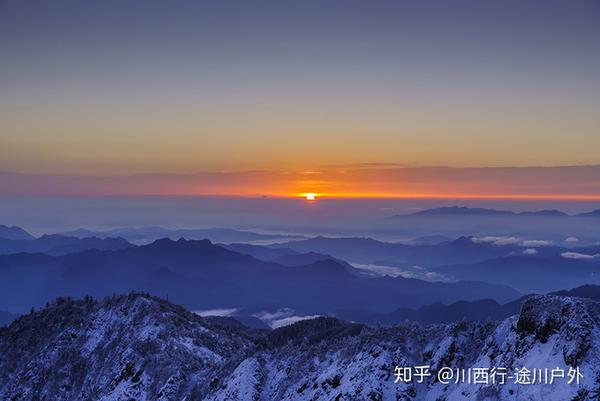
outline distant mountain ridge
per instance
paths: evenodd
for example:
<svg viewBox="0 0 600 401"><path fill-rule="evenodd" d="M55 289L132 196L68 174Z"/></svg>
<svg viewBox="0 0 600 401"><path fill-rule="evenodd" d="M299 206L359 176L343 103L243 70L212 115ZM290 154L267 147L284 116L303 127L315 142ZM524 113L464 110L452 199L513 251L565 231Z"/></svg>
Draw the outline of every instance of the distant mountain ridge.
<svg viewBox="0 0 600 401"><path fill-rule="evenodd" d="M450 206L448 207L443 207L428 209L416 212L412 214L417 216L422 215L456 214L485 215L514 215L515 213L511 211L507 210L501 210L485 208L475 208L455 206Z"/></svg>
<svg viewBox="0 0 600 401"><path fill-rule="evenodd" d="M303 237L298 235L268 234L257 233L253 231L224 228L182 229L169 229L155 226L153 227L130 227L114 229L106 231L93 231L85 229L79 229L60 233L61 235L72 236L80 238L85 237L96 237L100 238L117 237L121 237L134 242L150 242L158 239L165 238L176 240L183 238L190 240L194 240L209 239L214 242L231 243L239 242L270 241L286 239L298 239Z"/></svg>
<svg viewBox="0 0 600 401"><path fill-rule="evenodd" d="M463 299L472 300L491 297L503 302L517 298L520 294L511 288L470 281L452 283L428 282L412 279L384 277L370 278L361 277L360 270L353 274L352 267L330 259L317 261L308 265L286 266L272 262L267 262L220 247L207 240L178 240L162 239L148 245L117 250L92 250L55 257L41 254L0 255L0 304L13 311L41 305L50 298L61 295L83 296L87 295L100 296L137 290L164 295L193 309L234 308L241 306L252 308L288 307L302 311L325 312L329 310L346 309L357 304L365 304L375 312L393 310L400 305L418 306L433 302L451 302Z"/></svg>
<svg viewBox="0 0 600 401"><path fill-rule="evenodd" d="M526 296L504 304L500 304L494 300L489 299L485 299L473 301L459 301L446 305L438 303L423 306L416 309L400 308L392 312L385 314L374 314L346 311L348 312L340 312L339 316L344 319L351 320L371 325L396 325L406 321L416 322L425 325L465 321L474 322L478 321L503 320L518 313L522 304L530 296Z"/></svg>
<svg viewBox="0 0 600 401"><path fill-rule="evenodd" d="M508 285L525 293L533 292L542 293L568 287L599 283L600 277L594 270L596 264L600 263L600 249L598 245L575 247L569 248L556 245L551 241L498 236L470 237L463 236L454 240L435 244L411 245L378 241L370 238L350 237L317 237L305 240L269 245L273 249L288 249L302 253L327 253L333 257L379 274L400 275L438 281L447 281L471 279Z"/></svg>
<svg viewBox="0 0 600 401"><path fill-rule="evenodd" d="M0 225L0 239L17 240L31 240L36 238L20 227L16 226L12 226Z"/></svg>
<svg viewBox="0 0 600 401"><path fill-rule="evenodd" d="M351 273L361 275L372 275L355 268L350 264L342 260L329 255L315 252L300 253L288 248L273 248L265 246L252 245L248 244L218 244L230 250L252 256L260 260L277 263L288 267L307 265L328 260L333 260L339 264L344 265Z"/></svg>
<svg viewBox="0 0 600 401"><path fill-rule="evenodd" d="M270 248L286 248L301 253L307 253L312 252L331 255L336 258L350 262L387 264L394 265L406 265L433 266L451 263L473 263L488 259L510 255L515 252L521 252L527 247L517 244L507 244L503 247L487 241L476 242L473 237L461 237L451 241L433 244L422 244L410 245L399 243L384 242L365 237L327 237L320 236L309 239L269 245Z"/></svg>
<svg viewBox="0 0 600 401"><path fill-rule="evenodd" d="M519 216L542 217L600 217L600 208L592 211L574 214L568 214L559 210L553 209L547 209L532 211L515 212L511 210L506 210L490 208L455 206L445 206L441 207L433 208L418 211L410 214L396 215L391 217L423 216L450 215L496 216Z"/></svg>
<svg viewBox="0 0 600 401"><path fill-rule="evenodd" d="M562 254L532 257L527 255L511 255L468 264L456 264L433 267L432 270L452 279L458 280L467 278L479 280L483 279L487 282L512 286L525 293L533 292L538 293L544 293L561 289L578 287L587 284L600 284L600 258L577 258L565 257L568 253ZM574 255L586 255L573 252Z"/></svg>
<svg viewBox="0 0 600 401"><path fill-rule="evenodd" d="M117 250L132 247L134 246L122 238L107 238L87 237L83 238L69 237L61 235L52 234L30 239L23 240L7 239L0 238L0 254L11 254L23 252L32 253L42 253L56 256L79 252L92 249L103 250Z"/></svg>
<svg viewBox="0 0 600 401"><path fill-rule="evenodd" d="M597 218L595 217L600 217L600 209L598 209L585 213L581 213L576 216L583 217L592 217Z"/></svg>
<svg viewBox="0 0 600 401"><path fill-rule="evenodd" d="M567 214L557 210L544 210L534 211L516 212L509 210L501 210L490 208L479 208L455 206L449 206L447 207L441 207L423 210L411 214L412 216L431 215L487 215L510 216L548 216L557 217L570 216Z"/></svg>
<svg viewBox="0 0 600 401"><path fill-rule="evenodd" d="M478 321L502 320L519 313L522 304L528 299L537 294L531 294L501 305L494 300L486 299L471 301L460 301L446 305L438 303L423 306L416 309L400 308L390 313L384 314L375 314L356 311L340 311L336 316L346 320L351 320L370 325L395 325L407 321L413 321L425 325L463 321L473 322ZM551 295L566 297L577 297L600 301L600 285L585 285L567 290L562 290L549 293Z"/></svg>
<svg viewBox="0 0 600 401"><path fill-rule="evenodd" d="M568 290L562 290L550 293L550 295L564 296L585 298L592 299L596 301L600 301L600 285L586 285L578 287Z"/></svg>

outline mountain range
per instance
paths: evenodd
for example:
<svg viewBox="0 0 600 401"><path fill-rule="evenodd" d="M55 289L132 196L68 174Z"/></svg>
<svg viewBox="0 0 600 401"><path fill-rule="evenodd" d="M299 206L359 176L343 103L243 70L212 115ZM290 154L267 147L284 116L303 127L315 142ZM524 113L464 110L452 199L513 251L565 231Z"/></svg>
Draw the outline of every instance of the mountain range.
<svg viewBox="0 0 600 401"><path fill-rule="evenodd" d="M450 279L459 280L466 278L477 280L483 279L487 282L512 286L525 293L531 292L542 293L580 286L587 284L600 284L600 257L596 257L597 248L594 253L565 253L557 255L544 256L514 255L486 260L481 262L433 267L432 270Z"/></svg>
<svg viewBox="0 0 600 401"><path fill-rule="evenodd" d="M502 320L518 313L522 304L529 296L525 296L504 304L501 304L494 300L486 299L471 301L459 301L446 305L439 303L435 303L417 308L399 308L389 313L370 313L362 311L339 311L336 316L343 319L362 323L374 326L387 326L400 324L408 321L417 322L423 325L427 325L439 323L447 323L464 321L475 322L479 321Z"/></svg>
<svg viewBox="0 0 600 401"><path fill-rule="evenodd" d="M87 295L100 296L137 290L160 294L193 309L232 308L243 307L264 309L286 307L300 311L322 313L364 305L374 312L391 311L401 306L415 307L434 302L448 303L460 300L491 298L504 302L517 298L520 294L509 287L468 280L450 283L425 281L398 277L365 277L362 271L331 259L318 260L307 265L287 266L273 262L267 262L223 248L208 241L162 239L148 245L117 250L91 250L59 256L25 253L0 256L0 304L4 309L17 312L42 305L49 299L62 295L81 296Z"/></svg>
<svg viewBox="0 0 600 401"><path fill-rule="evenodd" d="M549 256L558 255L570 251L585 253L595 251L598 247L589 247L569 248L553 245L552 241L534 240L525 240L515 237L490 236L480 237L464 236L454 240L431 244L417 244L409 245L401 243L384 242L365 237L327 237L319 236L313 238L269 245L270 248L282 248L301 253L313 252L330 255L349 262L368 263L396 266L409 266L416 265L428 267L462 263L474 263L496 258L522 254L528 249L535 248L535 256Z"/></svg>
<svg viewBox="0 0 600 401"><path fill-rule="evenodd" d="M489 208L484 208L457 206L447 206L445 207L441 207L422 210L411 214L413 216L426 216L449 215L484 215L507 216L528 216L551 217L566 217L570 216L585 217L596 217L600 216L600 209L589 212L570 215L561 211L553 209L549 209L534 211L516 212L509 210L504 210ZM404 215L398 215L396 217L406 216Z"/></svg>
<svg viewBox="0 0 600 401"><path fill-rule="evenodd" d="M482 322L494 320L502 320L518 313L523 303L536 294L529 294L506 303L499 303L492 299L483 299L471 301L458 301L450 304L434 303L415 308L408 308L402 307L388 313L376 313L358 309L337 310L329 316L340 319L365 324L371 326L390 326L410 322L415 322L424 325L465 321L472 322ZM242 324L254 329L265 329L272 323L264 319L262 314L256 314L251 310L240 308L238 309L224 311L227 316L207 316L207 318L217 320L238 326ZM600 285L585 285L568 290L564 290L548 293L552 295L585 298L600 302ZM280 311L282 317L289 316Z"/></svg>
<svg viewBox="0 0 600 401"><path fill-rule="evenodd" d="M536 399L555 401L593 399L599 390L600 356L595 351L600 333L600 304L594 301L560 296L532 296L524 302L518 314L497 322L474 323L464 322L423 326L414 323L378 328L327 318L307 320L272 331L250 333L247 329L207 320L168 302L145 294L130 294L97 301L91 298L76 300L60 298L43 309L21 317L6 328L0 328L0 399L13 400L45 399L57 401L86 400L121 401L137 400L160 401L188 400L233 401L261 400L296 401L323 400L387 401L398 400L442 400L446 401ZM460 376L443 385L435 376L444 367L452 369L504 369L509 376L503 384L461 382ZM563 376L547 384L519 384L513 377L523 366L529 370L549 368L563 370ZM396 369L411 368L426 365L428 374L419 382L416 377L397 381ZM576 370L579 374L569 383L568 372Z"/></svg>
<svg viewBox="0 0 600 401"><path fill-rule="evenodd" d="M273 248L279 247L287 248L300 253L314 252L329 255L349 262L387 264L403 266L408 265L432 266L446 264L450 262L461 263L474 262L496 257L508 255L518 247L499 247L489 243L476 243L471 238L463 237L456 240L430 245L410 245L378 241L371 238L348 237L344 238L318 236L314 238L304 240L287 242L269 246Z"/></svg>
<svg viewBox="0 0 600 401"><path fill-rule="evenodd" d="M411 245L383 242L368 238L340 238L320 237L271 245L270 248L282 248L304 253L326 253L334 257L357 265L364 264L368 268L378 271L396 271L401 275L415 277L430 277L436 280L475 280L510 286L524 293L542 293L589 284L600 284L600 245L570 248L553 245L551 241L535 240L525 240L514 237L461 237L455 240L437 244Z"/></svg>
<svg viewBox="0 0 600 401"><path fill-rule="evenodd" d="M474 301L492 297L499 301L512 301L520 295L510 287L522 293L543 293L590 284L600 284L600 246L570 247L555 246L551 241L521 239L516 237L465 237L433 244L404 244L378 241L370 238L350 237L343 238L317 237L268 245L242 244L238 243L215 245L207 241L162 239L143 246L135 246L123 238L71 237L59 235L45 235L39 238L21 239L0 239L0 286L5 291L0 296L0 307L11 312L22 312L33 306L43 305L48 299L61 295L83 296L89 294L100 296L137 289L172 297L188 307L202 309L230 307L241 307L273 309L287 307L308 313L326 313L346 309L356 310L354 303L360 302L374 305L370 312L388 313L399 308L413 308L437 302ZM456 290L473 280L474 294L459 296ZM13 226L9 231L20 236L29 235L23 230ZM491 295L485 295L484 283L490 283ZM331 299L330 293L340 293L344 295ZM289 276L299 281L297 285L290 283ZM428 299L438 286L440 293ZM378 277L386 273L394 277ZM367 301L372 294L374 302ZM390 302L396 296L397 303Z"/></svg>
<svg viewBox="0 0 600 401"><path fill-rule="evenodd" d="M274 262L281 265L290 267L307 265L327 260L333 260L341 265L345 266L352 274L360 276L372 276L368 271L356 269L350 264L340 259L337 259L330 255L316 252L311 252L301 253L289 248L272 248L264 246L247 244L218 244L221 246L232 251L252 256L260 260L268 262Z"/></svg>
<svg viewBox="0 0 600 401"><path fill-rule="evenodd" d="M53 234L55 235L44 235L38 238L26 239L10 239L0 238L0 254L31 253L42 253L55 256L95 249L100 250L117 250L129 248L134 246L122 238L105 238L91 237L79 238Z"/></svg>
<svg viewBox="0 0 600 401"><path fill-rule="evenodd" d="M502 305L495 300L487 299L472 301L460 301L447 305L436 303L414 309L406 308L399 308L391 313L379 314L360 311L339 311L335 316L343 319L355 321L371 325L395 325L408 321L417 322L424 325L428 325L436 323L446 323L463 321L476 322L481 322L493 320L502 320L519 313L522 305L525 301L535 295L527 295ZM600 302L600 285L585 285L568 290L562 290L550 293L550 295L585 298Z"/></svg>
<svg viewBox="0 0 600 401"><path fill-rule="evenodd" d="M182 238L199 240L204 239L209 239L214 242L226 243L243 242L268 242L304 238L303 236L297 235L269 234L264 234L251 231L226 228L181 229L169 229L155 226L153 227L131 227L121 228L104 231L94 231L83 229L61 232L60 235L81 238L92 237L105 238L122 237L132 242L145 244L158 239L167 238L175 240Z"/></svg>

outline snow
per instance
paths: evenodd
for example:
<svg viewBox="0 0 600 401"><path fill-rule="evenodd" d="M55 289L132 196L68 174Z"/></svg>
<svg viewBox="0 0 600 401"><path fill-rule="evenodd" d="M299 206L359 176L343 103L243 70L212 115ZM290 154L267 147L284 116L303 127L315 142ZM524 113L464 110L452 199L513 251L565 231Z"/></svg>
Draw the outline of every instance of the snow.
<svg viewBox="0 0 600 401"><path fill-rule="evenodd" d="M9 372L0 376L0 399L48 399L66 401L74 399L166 401L178 400L236 401L401 400L424 401L511 400L554 401L573 400L582 391L597 391L600 372L600 304L575 298L537 296L525 301L520 314L498 323L458 323L423 327L409 322L395 327L350 329L350 325L330 326L301 326L289 342L270 342L268 337L250 338L232 328L206 327L207 321L161 301L122 298L84 307L71 323L61 326L69 316L50 311L47 318L61 316L58 324L43 326L49 342L41 343L33 321L20 320L12 329L20 336L11 338L11 332L0 332L0 371ZM508 379L505 385L442 384L434 380L436 369L443 366L454 368L481 368L504 367L510 373L523 366L531 369L579 367L583 377L579 386L560 380L552 384L520 385ZM430 365L433 377L421 384L395 383L394 370L395 366ZM83 378L80 387L72 387L77 381L71 378L73 366L79 366ZM288 319L293 311L281 311L270 316L275 320ZM14 352L16 338L24 340L18 351ZM42 385L36 381L43 376L47 382Z"/></svg>
<svg viewBox="0 0 600 401"><path fill-rule="evenodd" d="M296 315L294 310L290 308L282 308L272 312L268 312L266 311L254 314L252 316L257 318L265 323L269 326L274 329L290 325L303 320L312 319L322 316L320 315Z"/></svg>
<svg viewBox="0 0 600 401"><path fill-rule="evenodd" d="M219 392L212 398L209 398L205 401L226 401L237 400L252 401L261 399L258 389L260 381L260 364L256 358L248 358L241 363L232 373L228 379L226 388Z"/></svg>
<svg viewBox="0 0 600 401"><path fill-rule="evenodd" d="M195 345L192 338L187 337L179 340L178 339L178 343L185 347L188 351L195 355L207 360L215 364L221 364L223 361L223 357L216 353L205 347Z"/></svg>

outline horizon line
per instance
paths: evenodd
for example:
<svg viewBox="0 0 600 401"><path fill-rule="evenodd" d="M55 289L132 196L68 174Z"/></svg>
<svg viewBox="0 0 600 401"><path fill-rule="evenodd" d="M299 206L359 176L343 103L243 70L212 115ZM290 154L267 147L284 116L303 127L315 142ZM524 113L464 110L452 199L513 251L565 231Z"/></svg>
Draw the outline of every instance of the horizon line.
<svg viewBox="0 0 600 401"><path fill-rule="evenodd" d="M549 201L583 202L590 201L600 201L600 194L565 195L553 194L327 194L315 193L317 201L306 201L306 193L290 194L230 194L208 193L204 194L184 193L144 193L134 194L130 193L66 194L32 194L3 194L2 197L19 198L39 197L44 198L219 198L292 200L303 201L309 203L318 203L319 201L336 200L426 200L505 200L534 201L538 200Z"/></svg>

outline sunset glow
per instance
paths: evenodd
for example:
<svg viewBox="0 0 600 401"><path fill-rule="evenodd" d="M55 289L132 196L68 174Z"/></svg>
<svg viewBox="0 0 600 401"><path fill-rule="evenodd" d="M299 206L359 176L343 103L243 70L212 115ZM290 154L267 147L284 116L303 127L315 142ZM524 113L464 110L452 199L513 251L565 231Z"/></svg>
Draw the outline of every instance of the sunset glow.
<svg viewBox="0 0 600 401"><path fill-rule="evenodd" d="M336 198L461 199L501 199L587 201L600 200L600 166L576 166L572 167L533 168L472 168L462 169L439 167L408 168L400 167L363 167L339 169L335 168L314 170L308 174L303 171L274 171L208 172L193 174L157 174L108 176L12 174L8 173L0 174L0 195L98 196L140 196L147 195L170 196L229 196L283 198L303 198L307 201Z"/></svg>

